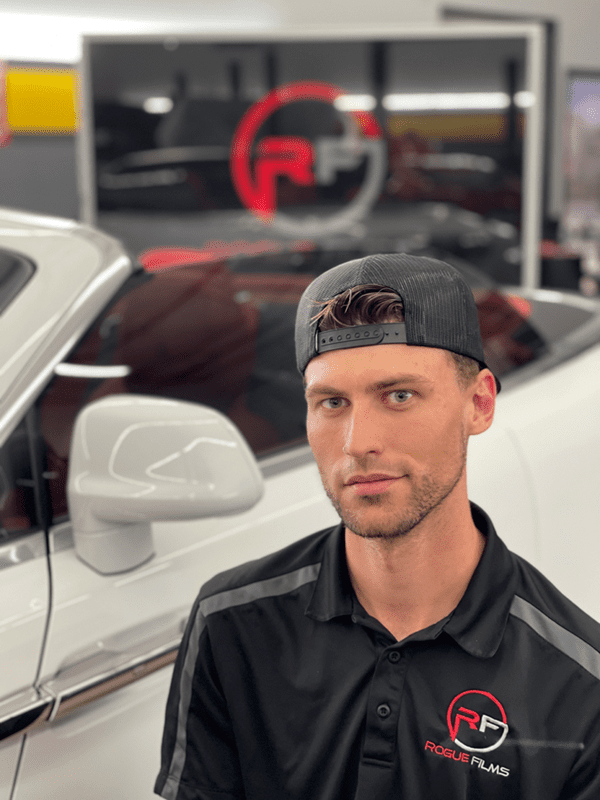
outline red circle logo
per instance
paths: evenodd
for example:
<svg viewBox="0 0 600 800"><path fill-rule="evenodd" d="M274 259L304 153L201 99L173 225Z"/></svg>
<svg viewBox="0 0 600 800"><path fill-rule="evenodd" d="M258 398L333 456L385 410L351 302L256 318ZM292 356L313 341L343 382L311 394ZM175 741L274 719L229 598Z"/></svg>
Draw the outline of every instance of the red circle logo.
<svg viewBox="0 0 600 800"><path fill-rule="evenodd" d="M456 696L450 704L447 713L447 721L450 737L459 747L470 752L487 752L497 749L504 741L508 733L507 717L502 705L491 693L480 690L468 690Z"/></svg>
<svg viewBox="0 0 600 800"><path fill-rule="evenodd" d="M316 235L343 229L365 216L379 196L385 177L387 162L385 143L379 123L371 113L362 111L344 112L344 135L334 137L321 137L315 142L300 136L266 136L256 143L259 130L266 120L278 110L292 103L309 100L322 102L334 105L338 98L346 94L341 88L331 84L315 81L303 81L283 85L272 90L255 103L243 116L233 136L230 155L230 170L234 186L241 201L257 218L295 235ZM331 183L337 172L354 168L366 158L367 162L365 177L360 189L344 209L325 217L300 219L288 217L277 210L277 177L284 176L300 187Z"/></svg>

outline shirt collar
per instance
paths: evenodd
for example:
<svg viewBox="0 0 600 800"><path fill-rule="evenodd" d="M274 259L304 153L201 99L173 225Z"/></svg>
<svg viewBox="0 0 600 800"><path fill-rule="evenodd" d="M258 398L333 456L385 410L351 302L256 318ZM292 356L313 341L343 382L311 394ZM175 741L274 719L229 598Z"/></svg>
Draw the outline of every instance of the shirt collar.
<svg viewBox="0 0 600 800"><path fill-rule="evenodd" d="M340 522L337 526L332 529L324 548L321 567L311 599L305 612L308 616L318 621L327 621L338 616L352 615L354 592L351 583L345 555L345 547L344 524Z"/></svg>
<svg viewBox="0 0 600 800"><path fill-rule="evenodd" d="M486 546L464 594L444 629L464 650L477 657L484 658L492 657L498 649L502 640L517 583L517 575L512 554L498 536L490 519L484 511L471 502L471 510L474 522L486 538Z"/></svg>
<svg viewBox="0 0 600 800"><path fill-rule="evenodd" d="M494 655L501 643L517 581L512 555L498 536L489 517L476 505L471 502L471 510L474 522L486 538L486 547L461 600L444 626L444 632L450 636L465 650L476 657L487 658ZM306 610L308 616L318 621L327 621L339 616L352 616L354 594L347 567L345 553L344 524L340 523L331 532L324 549L321 567L311 599Z"/></svg>

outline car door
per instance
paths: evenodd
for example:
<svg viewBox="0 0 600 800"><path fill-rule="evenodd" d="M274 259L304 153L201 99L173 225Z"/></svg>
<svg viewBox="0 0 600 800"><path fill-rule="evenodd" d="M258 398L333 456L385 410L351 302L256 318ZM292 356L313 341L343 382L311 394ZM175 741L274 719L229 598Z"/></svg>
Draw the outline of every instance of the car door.
<svg viewBox="0 0 600 800"><path fill-rule="evenodd" d="M172 664L190 608L201 584L220 571L241 562L261 556L336 521L336 514L324 495L319 477L308 453L288 454L289 464L270 462L273 473L267 478L264 496L256 506L243 514L185 522L154 524L154 558L122 574L101 575L77 557L70 522L57 525L51 532L51 564L53 588L53 603L47 645L40 677L41 688L56 696L57 715L31 731L26 739L16 791L12 800L38 800L42 786L44 800L129 800L151 800L159 763L160 743ZM294 499L282 504L282 497Z"/></svg>
<svg viewBox="0 0 600 800"><path fill-rule="evenodd" d="M600 348L596 346L565 362L553 370L538 376L514 391L503 416L527 462L530 492L539 522L540 553L534 563L570 599L596 619L600 619L600 594L598 590L598 565L600 557L600 540L598 534L600 515L600 388L597 378L600 368Z"/></svg>
<svg viewBox="0 0 600 800"><path fill-rule="evenodd" d="M38 521L38 501L35 477L35 455L30 443L27 418L16 429L0 449L0 651L2 655L2 667L0 671L0 800L9 800L12 796L25 731L49 715L52 706L51 697L35 688L44 643L49 605L49 582L46 553L46 536Z"/></svg>
<svg viewBox="0 0 600 800"><path fill-rule="evenodd" d="M546 362L533 363L505 396L500 395L496 423L506 429L524 466L527 494L535 511L536 553L524 553L567 597L596 619L600 619L600 594L598 590L598 562L600 555L598 524L600 517L600 384L597 377L600 369L600 306L596 298L587 298L573 293L542 289L519 290L531 321L549 346ZM505 506L514 507L512 491L505 491L503 486L501 494ZM524 526L516 523L517 539L522 538Z"/></svg>
<svg viewBox="0 0 600 800"><path fill-rule="evenodd" d="M91 402L140 394L191 401L220 409L241 427L256 451L300 440L304 413L300 380L293 363L293 302L280 302L280 296L297 300L298 286L271 289L265 309L265 287L246 280L244 291L261 292L261 314L234 298L240 288L222 264L164 272L152 279L134 277L74 348L36 404L38 443L44 454L52 521L49 528L52 605L45 650L38 681L41 690L56 698L51 719L29 732L23 747L18 784L12 800L38 800L42 786L44 800L150 799L159 765L160 740L172 664L191 605L202 583L224 568L260 556L336 521L336 515L326 497L306 443L265 457L261 463L266 482L264 496L256 506L243 514L184 522L154 524L154 555L148 562L116 574L102 574L78 557L67 495L65 491L73 429L78 412ZM127 367L122 376L101 377L121 365ZM289 403L291 389L298 389L299 401ZM284 359L290 378L275 359Z"/></svg>

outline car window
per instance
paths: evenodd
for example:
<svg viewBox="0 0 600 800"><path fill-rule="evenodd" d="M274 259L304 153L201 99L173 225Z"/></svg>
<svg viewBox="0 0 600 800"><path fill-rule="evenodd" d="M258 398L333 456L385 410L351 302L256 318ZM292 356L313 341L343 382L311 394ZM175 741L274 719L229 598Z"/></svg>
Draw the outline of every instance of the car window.
<svg viewBox="0 0 600 800"><path fill-rule="evenodd" d="M23 420L0 449L0 546L6 542L39 528L36 513L34 476L31 466L30 443L26 428L26 424Z"/></svg>
<svg viewBox="0 0 600 800"><path fill-rule="evenodd" d="M71 431L77 412L88 402L110 394L131 393L162 396L205 404L226 413L242 431L257 456L302 439L305 434L302 383L294 365L293 324L298 298L311 278L304 276L237 276L222 262L165 270L135 284L112 304L88 332L68 360L76 364L126 365L131 369L128 376L101 380L57 376L40 401L40 424L47 451L47 470L55 477L49 482L54 517L67 513L65 490Z"/></svg>
<svg viewBox="0 0 600 800"><path fill-rule="evenodd" d="M458 257L432 249L418 253L450 262L459 269L472 290L476 301L486 362L499 378L506 377L525 365L537 360L548 351L546 339L519 306L519 298L504 294L494 280ZM366 255L364 251L307 249L296 253L275 253L250 259L242 254L230 261L230 267L238 273L237 280L267 285L283 279L280 274L286 267L303 288L315 276L340 263ZM287 335L293 340L293 325Z"/></svg>
<svg viewBox="0 0 600 800"><path fill-rule="evenodd" d="M32 276L35 269L33 262L20 254L5 250L0 249L0 313L5 309Z"/></svg>
<svg viewBox="0 0 600 800"><path fill-rule="evenodd" d="M511 302L512 298L508 298L495 288L478 288L473 290L477 305L479 321L487 364L497 377L501 379L511 374L520 367L535 361L547 352L547 345L544 338Z"/></svg>
<svg viewBox="0 0 600 800"><path fill-rule="evenodd" d="M126 365L130 374L101 380L61 376L54 379L40 402L40 425L46 448L52 506L55 519L67 513L65 490L71 431L77 413L86 403L107 395L125 392L168 397L205 404L225 413L241 429L257 457L305 439L305 407L301 378L295 367L294 330L296 307L301 294L316 274L357 255L346 251L304 252L243 257L158 270L143 280L136 279L100 317L67 360L73 364ZM485 282L476 292L489 362L500 377L533 359L543 344L517 310Z"/></svg>

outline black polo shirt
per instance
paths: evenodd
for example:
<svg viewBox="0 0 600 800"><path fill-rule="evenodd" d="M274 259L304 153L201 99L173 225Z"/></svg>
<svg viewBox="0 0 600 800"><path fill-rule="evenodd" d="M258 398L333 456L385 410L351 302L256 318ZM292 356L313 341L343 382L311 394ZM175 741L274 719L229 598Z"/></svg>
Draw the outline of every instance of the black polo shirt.
<svg viewBox="0 0 600 800"><path fill-rule="evenodd" d="M176 665L168 704L160 773L154 790L169 800L393 800L591 800L600 798L600 626L570 602L532 566L506 549L486 515L473 505L474 520L487 539L485 551L460 603L448 618L399 642L357 603L347 572L342 525L310 536L274 554L219 575L205 585L193 609Z"/></svg>

